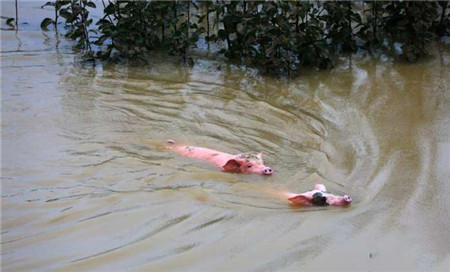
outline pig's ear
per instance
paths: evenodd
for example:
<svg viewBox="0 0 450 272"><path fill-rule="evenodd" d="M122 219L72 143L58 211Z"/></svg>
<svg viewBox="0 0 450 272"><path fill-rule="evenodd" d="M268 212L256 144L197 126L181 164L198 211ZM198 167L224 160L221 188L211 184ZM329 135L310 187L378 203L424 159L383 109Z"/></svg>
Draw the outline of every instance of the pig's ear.
<svg viewBox="0 0 450 272"><path fill-rule="evenodd" d="M302 195L297 195L297 196L289 198L288 200L292 202L293 204L301 206L312 206L313 204L312 199L310 199Z"/></svg>
<svg viewBox="0 0 450 272"><path fill-rule="evenodd" d="M263 159L262 156L263 156L262 152L259 152L257 155L258 158L262 160Z"/></svg>
<svg viewBox="0 0 450 272"><path fill-rule="evenodd" d="M240 172L240 167L241 167L240 163L236 160L235 159L231 159L227 161L227 162L223 167L224 170L230 172Z"/></svg>

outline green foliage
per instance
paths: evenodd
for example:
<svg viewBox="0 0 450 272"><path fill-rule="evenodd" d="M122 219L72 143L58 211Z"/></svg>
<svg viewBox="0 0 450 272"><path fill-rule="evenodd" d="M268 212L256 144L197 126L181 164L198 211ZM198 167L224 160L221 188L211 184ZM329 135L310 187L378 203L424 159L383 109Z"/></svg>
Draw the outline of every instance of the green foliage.
<svg viewBox="0 0 450 272"><path fill-rule="evenodd" d="M8 18L6 19L6 23L11 29L15 29L15 19L13 18Z"/></svg>
<svg viewBox="0 0 450 272"><path fill-rule="evenodd" d="M435 31L438 36L441 36L450 35L450 18L447 13L447 12L449 8L449 1L438 1L441 10L440 17L439 21L434 21L433 23Z"/></svg>
<svg viewBox="0 0 450 272"><path fill-rule="evenodd" d="M56 22L53 19L49 18L45 18L41 23L41 27L43 30L47 30L47 28L50 24L54 24Z"/></svg>
<svg viewBox="0 0 450 272"><path fill-rule="evenodd" d="M232 1L223 4L216 10L223 22L223 29L218 30L218 39L226 42L227 48L222 51L226 57L242 62L250 66L260 67L264 71L268 73L280 73L287 74L298 69L302 66L310 65L321 68L326 68L332 66L330 54L324 37L325 33L324 22L319 19L319 7L308 2L275 1L271 2L244 2Z"/></svg>
<svg viewBox="0 0 450 272"><path fill-rule="evenodd" d="M437 2L426 1L420 2L410 1L374 2L368 2L370 9L370 13L368 22L365 28L372 29L370 35L365 36L368 47L373 47L375 48L383 42L388 44L387 49L391 48L393 43L399 43L402 45L403 57L410 61L414 62L426 53L426 45L436 38L436 31L435 27L438 17L438 7ZM445 18L445 9L442 14Z"/></svg>
<svg viewBox="0 0 450 272"><path fill-rule="evenodd" d="M178 57L186 64L193 64L191 49L196 47L200 40L218 45L218 53L223 55L231 61L259 68L266 73L281 74L291 74L306 66L322 69L333 67L333 58L342 52L354 52L361 49L371 52L383 50L389 53L395 53L394 44L400 44L402 49L402 57L410 61L415 61L426 53L426 45L438 37L449 34L450 25L448 1L281 1L237 1L225 0L203 1L131 1L111 0L106 3L102 0L104 16L93 25L87 8L96 8L95 2L86 0L58 0L53 2L48 2L43 6L53 6L55 10L55 19L45 18L40 26L44 29L51 24L57 24L58 17L63 17L68 30L66 35L77 41L77 46L85 51L85 55L108 60L119 58L147 61L150 51L161 50Z"/></svg>
<svg viewBox="0 0 450 272"><path fill-rule="evenodd" d="M41 27L43 30L47 30L47 28L50 24L54 24L55 25L55 29L57 29L56 26L58 22L59 14L60 11L62 7L69 4L71 2L67 0L57 0L53 2L46 2L41 8L48 6L54 7L55 13L55 19L46 18L42 21L41 26Z"/></svg>
<svg viewBox="0 0 450 272"><path fill-rule="evenodd" d="M48 2L41 7L52 6L55 10L55 19L45 18L41 24L41 28L45 31L50 24L55 24L55 30L57 30L58 17L63 17L65 20L65 25L68 30L65 35L65 36L77 41L76 48L83 50L83 57L88 60L93 60L94 54L91 46L91 42L89 33L91 32L95 33L95 30L90 30L89 27L92 23L93 19L89 17L89 12L87 8L95 8L96 6L94 2L86 0L57 0L53 2Z"/></svg>
<svg viewBox="0 0 450 272"><path fill-rule="evenodd" d="M121 57L146 61L148 53L157 49L162 49L167 50L170 54L178 56L186 63L190 64L194 62L189 55L189 49L196 46L199 36L198 28L197 24L191 22L191 8L198 9L197 5L191 5L191 2L179 1L170 2L156 1L118 1L110 2L104 9L104 17L97 22L98 29L101 35L94 43L100 46L106 44L106 49L97 53L98 56L104 59L108 59L112 56L112 52L116 53L114 57Z"/></svg>
<svg viewBox="0 0 450 272"><path fill-rule="evenodd" d="M328 1L323 3L323 7L326 13L319 18L326 23L326 29L327 33L326 38L330 39L330 45L334 52L341 51L356 51L357 49L356 37L358 37L358 33L354 30L354 25L358 26L362 24L362 19L360 15L353 7L352 2L346 1Z"/></svg>

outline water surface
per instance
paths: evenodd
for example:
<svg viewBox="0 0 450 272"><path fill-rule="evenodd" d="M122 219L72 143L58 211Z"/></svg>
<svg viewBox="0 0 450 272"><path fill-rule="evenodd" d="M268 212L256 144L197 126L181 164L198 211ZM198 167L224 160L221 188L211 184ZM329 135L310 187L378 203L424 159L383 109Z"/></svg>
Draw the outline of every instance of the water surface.
<svg viewBox="0 0 450 272"><path fill-rule="evenodd" d="M71 42L50 32L42 33L39 28L39 19L53 15L51 11L40 10L34 2L21 4L22 23L20 32L1 30L2 148L2 268L6 271L43 270L191 270L196 271L349 270L444 270L450 266L450 199L450 100L449 83L450 46L443 44L434 46L432 56L417 64L394 62L386 58L354 57L341 59L338 68L328 71L306 71L298 79L280 80L259 75L253 70L227 65L207 54L198 60L193 68L181 67L156 56L150 68L82 63L73 51ZM209 147L232 153L263 151L265 163L277 172L271 177L223 173L213 166L168 152L163 143L169 138L185 144ZM309 191L316 183L324 183L331 192L351 195L355 202L348 208L296 208L289 205L283 193ZM13 6L2 3L3 13L11 12Z"/></svg>

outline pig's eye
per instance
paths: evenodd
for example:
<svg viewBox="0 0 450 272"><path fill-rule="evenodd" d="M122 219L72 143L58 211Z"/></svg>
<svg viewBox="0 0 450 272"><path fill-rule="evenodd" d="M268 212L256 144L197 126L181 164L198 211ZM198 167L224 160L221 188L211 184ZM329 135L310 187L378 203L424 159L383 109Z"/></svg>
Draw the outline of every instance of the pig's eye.
<svg viewBox="0 0 450 272"><path fill-rule="evenodd" d="M247 168L251 168L252 166L253 165L249 164L248 163Z"/></svg>

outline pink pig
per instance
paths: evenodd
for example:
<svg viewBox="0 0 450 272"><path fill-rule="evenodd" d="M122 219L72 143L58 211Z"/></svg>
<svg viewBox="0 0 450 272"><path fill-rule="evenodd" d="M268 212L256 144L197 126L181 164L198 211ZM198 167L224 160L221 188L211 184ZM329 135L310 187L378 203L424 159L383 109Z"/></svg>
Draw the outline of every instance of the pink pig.
<svg viewBox="0 0 450 272"><path fill-rule="evenodd" d="M242 154L234 155L206 148L190 146L184 146L176 144L174 140L167 140L170 149L172 149L181 154L188 157L207 161L222 168L225 171L239 173L254 173L267 175L271 175L273 171L270 167L266 167L263 163L262 152L257 155L249 154Z"/></svg>
<svg viewBox="0 0 450 272"><path fill-rule="evenodd" d="M329 206L327 205L334 206L347 206L352 202L352 198L346 195L342 196L338 196L326 193L326 187L322 184L316 184L314 190L310 191L297 195L292 195L287 199L293 203L293 204L303 206Z"/></svg>

